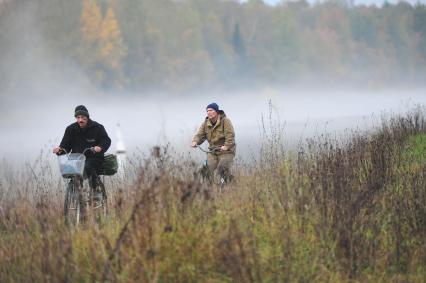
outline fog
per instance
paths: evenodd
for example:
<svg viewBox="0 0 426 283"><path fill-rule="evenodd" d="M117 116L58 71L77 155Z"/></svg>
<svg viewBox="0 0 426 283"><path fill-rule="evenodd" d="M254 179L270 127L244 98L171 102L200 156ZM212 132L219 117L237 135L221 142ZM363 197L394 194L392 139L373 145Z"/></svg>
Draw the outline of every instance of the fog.
<svg viewBox="0 0 426 283"><path fill-rule="evenodd" d="M36 24L35 15L37 4L23 4L9 16L6 12L2 17L1 51L3 62L0 68L3 85L0 85L0 159L19 163L34 159L42 152L48 152L59 144L66 126L76 121L73 116L75 106L82 104L88 108L92 119L104 125L113 142L109 152L114 152L117 141L116 128L120 125L129 156L139 151L148 152L152 146L169 144L179 152L188 153L199 159L202 153L189 147L193 135L205 117L205 106L212 102L217 102L231 120L235 129L238 155L245 158L257 152L263 130L263 123L271 118L274 123L279 122L283 127L283 141L290 150L297 142L316 135L327 134L343 134L345 129L367 130L375 126L383 113L403 113L417 104L426 105L425 88L410 87L393 89L367 87L356 90L347 88L326 90L313 86L307 87L281 88L263 85L251 90L205 91L186 93L130 93L126 91L103 93L98 86L93 85L87 75L76 62L65 56L54 55Z"/></svg>
<svg viewBox="0 0 426 283"><path fill-rule="evenodd" d="M283 139L287 147L291 148L297 142L316 135L327 134L343 134L345 129L367 130L377 125L381 116L387 113L404 113L417 104L426 104L425 90L338 91L292 90L280 90L265 88L254 92L202 94L196 97L190 96L178 97L171 95L154 95L144 98L122 94L115 96L110 95L84 96L77 93L71 96L60 96L59 100L47 95L42 99L27 97L8 99L2 98L0 128L2 135L0 142L0 156L11 161L21 161L32 160L43 151L50 151L52 147L59 144L66 126L74 122L73 112L76 105L83 104L87 107L92 119L104 125L112 140L112 145L109 152L114 152L117 141L117 123L120 127L129 156L139 151L146 152L154 145L163 145L168 143L179 152L189 152L195 157L202 156L201 152L190 149L191 138L205 117L205 106L212 101L217 102L231 120L235 129L239 155L244 158L257 151L263 130L263 123L268 127L270 118L275 123L279 121L283 127Z"/></svg>

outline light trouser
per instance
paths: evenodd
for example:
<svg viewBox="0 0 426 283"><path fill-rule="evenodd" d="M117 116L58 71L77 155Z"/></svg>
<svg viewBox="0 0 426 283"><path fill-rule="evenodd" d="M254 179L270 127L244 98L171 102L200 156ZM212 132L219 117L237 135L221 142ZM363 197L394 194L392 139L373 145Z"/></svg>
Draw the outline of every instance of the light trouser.
<svg viewBox="0 0 426 283"><path fill-rule="evenodd" d="M225 181L230 181L232 177L231 170L231 168L233 164L234 154L230 154L226 153L228 154L208 154L207 157L207 166L208 164L210 178L213 177L215 181L217 177L224 177Z"/></svg>

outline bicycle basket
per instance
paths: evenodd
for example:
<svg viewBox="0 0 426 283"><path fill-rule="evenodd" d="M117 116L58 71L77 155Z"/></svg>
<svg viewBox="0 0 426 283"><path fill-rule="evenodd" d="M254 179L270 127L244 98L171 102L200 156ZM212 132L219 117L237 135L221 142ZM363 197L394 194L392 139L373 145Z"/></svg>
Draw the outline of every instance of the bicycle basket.
<svg viewBox="0 0 426 283"><path fill-rule="evenodd" d="M66 154L58 156L60 171L63 177L68 177L74 175L78 175L82 176L83 174L86 157L83 154L79 153L69 153L71 154Z"/></svg>
<svg viewBox="0 0 426 283"><path fill-rule="evenodd" d="M117 156L114 154L106 154L104 158L103 167L103 175L106 175L111 176L117 173L118 169L118 163Z"/></svg>

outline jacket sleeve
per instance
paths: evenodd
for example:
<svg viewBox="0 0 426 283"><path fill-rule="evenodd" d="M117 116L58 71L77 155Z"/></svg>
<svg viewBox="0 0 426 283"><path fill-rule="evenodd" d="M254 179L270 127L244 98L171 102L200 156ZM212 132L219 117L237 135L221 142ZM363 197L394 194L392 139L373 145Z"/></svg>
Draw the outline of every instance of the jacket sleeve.
<svg viewBox="0 0 426 283"><path fill-rule="evenodd" d="M197 145L199 145L203 143L206 139L207 138L205 128L205 124L206 122L204 121L199 128L197 132L194 136L192 140L192 141L197 143Z"/></svg>
<svg viewBox="0 0 426 283"><path fill-rule="evenodd" d="M224 122L224 128L225 140L225 144L223 144L229 148L233 147L235 144L235 134L233 126L230 120L226 118L223 122Z"/></svg>
<svg viewBox="0 0 426 283"><path fill-rule="evenodd" d="M99 145L102 149L102 153L105 153L109 148L111 144L111 140L108 135L103 125L100 125L99 138Z"/></svg>
<svg viewBox="0 0 426 283"><path fill-rule="evenodd" d="M72 135L72 129L71 127L67 127L65 131L64 135L60 144L59 147L64 149L69 153L71 149Z"/></svg>

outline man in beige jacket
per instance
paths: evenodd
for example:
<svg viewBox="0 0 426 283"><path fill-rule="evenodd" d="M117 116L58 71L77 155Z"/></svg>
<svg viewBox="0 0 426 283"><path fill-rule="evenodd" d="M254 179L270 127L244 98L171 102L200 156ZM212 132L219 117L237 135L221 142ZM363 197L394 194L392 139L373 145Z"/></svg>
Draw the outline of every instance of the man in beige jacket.
<svg viewBox="0 0 426 283"><path fill-rule="evenodd" d="M219 110L219 106L215 103L211 103L206 108L207 112L207 116L194 136L192 140L192 147L195 148L206 140L209 142L209 149L212 153L207 154L207 164L210 172L210 176L214 176L216 172L219 176L224 177L225 181L229 181L231 177L231 168L235 154L236 147L235 142L235 133L231 122L229 118L227 118L223 110Z"/></svg>

